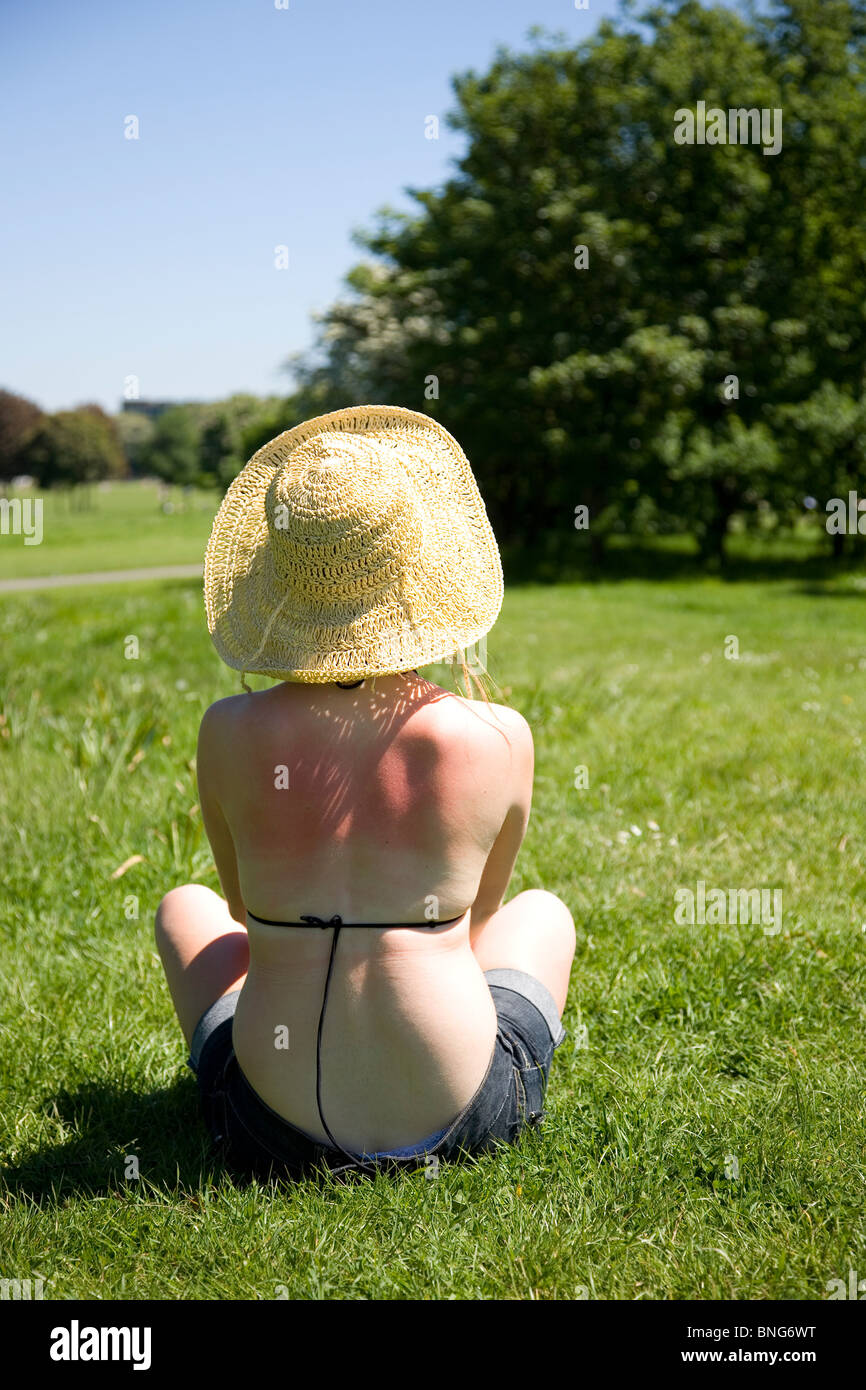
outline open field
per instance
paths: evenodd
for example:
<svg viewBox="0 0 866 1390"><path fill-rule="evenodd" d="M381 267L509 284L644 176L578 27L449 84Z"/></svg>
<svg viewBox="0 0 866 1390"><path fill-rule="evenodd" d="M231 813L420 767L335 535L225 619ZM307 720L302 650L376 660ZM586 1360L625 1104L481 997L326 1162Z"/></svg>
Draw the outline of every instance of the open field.
<svg viewBox="0 0 866 1390"><path fill-rule="evenodd" d="M864 776L866 761L866 590L851 574L835 583L636 582L511 588L489 643L489 665L536 732L535 809L512 889L544 885L564 896L576 918L578 946L565 1022L570 1035L554 1059L545 1125L514 1147L470 1165L350 1186L236 1186L209 1157L190 1072L152 940L152 913L164 890L191 878L217 886L196 803L193 758L198 721L206 703L239 687L210 646L196 581L5 596L0 600L0 815L3 860L0 1112L5 1276L44 1276L46 1298L575 1298L825 1298L828 1281L866 1270L866 1179L864 1175L866 947ZM781 926L675 924L675 893L703 881L710 887L782 889ZM124 638L138 636L140 658L125 659ZM737 636L740 660L725 660L725 639ZM141 1178L124 1177L136 1155Z"/></svg>
<svg viewBox="0 0 866 1390"><path fill-rule="evenodd" d="M107 570L185 564L201 562L219 500L218 494L193 490L186 496L179 488L163 489L153 480L98 484L84 492L80 488L71 493L51 489L38 494L43 503L42 543L26 545L21 535L0 534L0 580ZM38 495L24 490L11 490L9 497L22 499ZM162 510L165 502L172 510Z"/></svg>
<svg viewBox="0 0 866 1390"><path fill-rule="evenodd" d="M25 545L23 535L13 533L11 519L0 532L0 581L154 567L201 564L213 518L221 500L218 492L164 488L153 479L104 483L70 493L54 490L39 493L13 488L8 497L19 500L42 498L42 542ZM732 577L771 577L784 572L805 572L823 579L850 568L850 558L841 566L832 561L822 513L804 514L794 526L756 533L733 528L727 544ZM695 539L689 534L637 537L615 532L608 537L609 560L604 569L620 577L680 577L701 573ZM554 545L527 546L521 535L502 548L507 580L599 577L589 563L588 536L566 528L562 535L547 537ZM856 562L857 538L852 545Z"/></svg>

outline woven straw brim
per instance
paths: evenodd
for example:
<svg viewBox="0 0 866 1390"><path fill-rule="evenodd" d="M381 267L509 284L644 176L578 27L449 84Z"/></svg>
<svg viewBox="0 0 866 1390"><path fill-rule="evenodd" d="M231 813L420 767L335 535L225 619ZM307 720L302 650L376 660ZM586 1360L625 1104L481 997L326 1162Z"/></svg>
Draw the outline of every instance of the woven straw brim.
<svg viewBox="0 0 866 1390"><path fill-rule="evenodd" d="M221 658L233 669L291 681L321 683L401 672L445 659L479 641L494 623L502 605L503 583L499 551L467 458L451 435L428 416L398 407L367 405L331 412L283 433L259 450L230 486L215 519L205 558L204 589L208 628ZM288 499L290 516L284 531L274 529L274 510Z"/></svg>

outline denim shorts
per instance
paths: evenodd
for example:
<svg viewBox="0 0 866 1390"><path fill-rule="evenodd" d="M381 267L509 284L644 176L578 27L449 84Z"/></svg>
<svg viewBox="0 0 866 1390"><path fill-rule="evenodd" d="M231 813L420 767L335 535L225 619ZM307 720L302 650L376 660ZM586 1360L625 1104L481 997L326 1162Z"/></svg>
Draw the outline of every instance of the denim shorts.
<svg viewBox="0 0 866 1390"><path fill-rule="evenodd" d="M281 1175L299 1179L323 1168L337 1174L429 1165L431 1157L447 1162L492 1149L498 1142L515 1143L525 1127L539 1125L544 1115L544 1097L554 1051L567 1038L554 999L544 984L528 973L507 968L484 972L498 1016L495 1046L485 1077L467 1104L450 1124L420 1144L375 1155L358 1155L358 1163L350 1164L343 1152L319 1141L282 1118L259 1098L240 1070L232 1043L233 1016L240 990L223 996L201 1017L193 1036L188 1064L196 1074L205 1121L222 1160L234 1171L258 1176Z"/></svg>

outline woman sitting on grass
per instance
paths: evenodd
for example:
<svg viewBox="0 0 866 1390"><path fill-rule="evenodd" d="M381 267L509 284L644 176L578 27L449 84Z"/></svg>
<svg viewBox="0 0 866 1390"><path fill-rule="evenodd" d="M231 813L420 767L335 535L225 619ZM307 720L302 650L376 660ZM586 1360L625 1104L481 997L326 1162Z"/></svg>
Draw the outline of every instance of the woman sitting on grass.
<svg viewBox="0 0 866 1390"><path fill-rule="evenodd" d="M317 1168L364 1171L432 1155L444 1160L516 1140L523 1126L539 1122L553 1052L566 1036L561 1025L576 937L569 911L553 893L532 889L502 903L530 815L533 743L526 720L509 708L452 694L420 677L417 669L476 643L493 625L503 600L500 555L468 462L453 437L427 416L398 408L366 406L337 411L283 433L257 453L230 487L214 523L204 566L208 626L220 656L233 668L276 678L278 685L220 700L203 716L198 747L199 801L225 898L198 884L167 892L156 915L158 945L211 1132L237 1170L301 1175Z"/></svg>

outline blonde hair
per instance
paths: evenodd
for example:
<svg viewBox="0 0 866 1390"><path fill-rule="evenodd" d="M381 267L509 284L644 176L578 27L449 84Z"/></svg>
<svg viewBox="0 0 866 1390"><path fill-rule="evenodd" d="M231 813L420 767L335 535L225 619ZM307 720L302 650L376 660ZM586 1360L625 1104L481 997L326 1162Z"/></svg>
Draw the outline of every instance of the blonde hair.
<svg viewBox="0 0 866 1390"><path fill-rule="evenodd" d="M487 669L483 667L474 669L467 663L465 653L458 656L456 652L450 663L452 679L459 689L461 679L466 699L477 699L473 689L473 683L487 704L491 704L491 695L495 693L499 698L499 703L508 704L507 698Z"/></svg>

